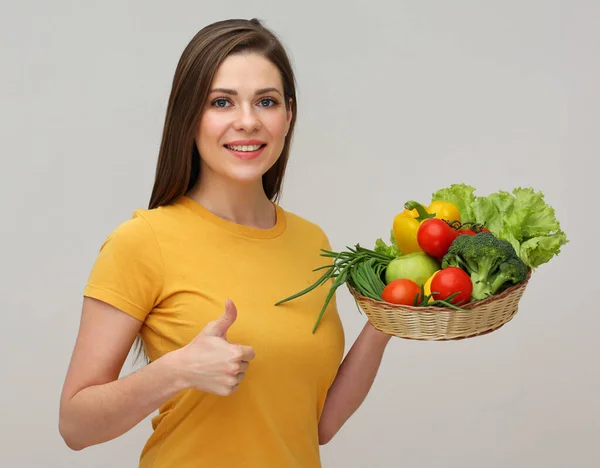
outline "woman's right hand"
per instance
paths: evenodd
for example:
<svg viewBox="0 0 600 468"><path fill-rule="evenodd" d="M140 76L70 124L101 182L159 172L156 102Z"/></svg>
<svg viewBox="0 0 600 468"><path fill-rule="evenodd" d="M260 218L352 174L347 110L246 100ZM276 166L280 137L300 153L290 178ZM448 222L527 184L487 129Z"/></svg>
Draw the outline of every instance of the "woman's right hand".
<svg viewBox="0 0 600 468"><path fill-rule="evenodd" d="M188 387L196 389L221 396L231 395L238 387L244 377L250 361L255 357L255 351L249 346L229 343L226 338L226 334L237 318L237 310L232 301L228 299L223 316L211 322L189 343L180 349L173 352L176 359L177 365L182 373Z"/></svg>

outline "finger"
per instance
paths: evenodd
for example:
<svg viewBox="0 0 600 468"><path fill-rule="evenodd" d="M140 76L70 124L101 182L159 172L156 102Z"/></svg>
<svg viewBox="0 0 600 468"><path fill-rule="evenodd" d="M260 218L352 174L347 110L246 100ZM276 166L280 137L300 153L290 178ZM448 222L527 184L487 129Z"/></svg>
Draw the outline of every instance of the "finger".
<svg viewBox="0 0 600 468"><path fill-rule="evenodd" d="M216 336L225 338L227 332L237 318L237 309L232 300L227 300L225 306L225 311L218 319L211 322L202 330L201 334L207 336Z"/></svg>
<svg viewBox="0 0 600 468"><path fill-rule="evenodd" d="M244 345L238 345L239 348L241 352L240 357L241 362L246 362L250 361L255 358L255 352L252 347Z"/></svg>

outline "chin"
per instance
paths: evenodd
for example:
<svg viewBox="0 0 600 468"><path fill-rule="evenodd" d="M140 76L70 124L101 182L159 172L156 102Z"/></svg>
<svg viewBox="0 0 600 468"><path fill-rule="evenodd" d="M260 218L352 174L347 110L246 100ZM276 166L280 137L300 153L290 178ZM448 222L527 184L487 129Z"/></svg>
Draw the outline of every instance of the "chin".
<svg viewBox="0 0 600 468"><path fill-rule="evenodd" d="M230 170L225 173L226 177L231 180L240 183L246 184L258 182L262 183L262 179L263 175L268 171L266 170L257 170L260 168L238 168L235 170Z"/></svg>
<svg viewBox="0 0 600 468"><path fill-rule="evenodd" d="M250 163L246 162L234 164L227 168L226 173L228 178L244 183L249 183L262 180L263 175L278 161L276 160L271 162L265 160L261 161L257 160Z"/></svg>

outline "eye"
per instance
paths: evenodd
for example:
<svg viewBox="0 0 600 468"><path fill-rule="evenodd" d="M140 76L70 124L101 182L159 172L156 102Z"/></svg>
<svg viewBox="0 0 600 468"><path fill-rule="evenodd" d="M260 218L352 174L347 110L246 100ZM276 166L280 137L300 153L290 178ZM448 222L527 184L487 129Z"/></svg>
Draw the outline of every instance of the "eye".
<svg viewBox="0 0 600 468"><path fill-rule="evenodd" d="M212 101L211 105L215 107L222 108L226 108L229 103L229 101L227 99L223 98L219 98Z"/></svg>
<svg viewBox="0 0 600 468"><path fill-rule="evenodd" d="M260 106L265 107L271 107L277 105L278 103L275 99L268 97L270 98L264 98L259 101Z"/></svg>

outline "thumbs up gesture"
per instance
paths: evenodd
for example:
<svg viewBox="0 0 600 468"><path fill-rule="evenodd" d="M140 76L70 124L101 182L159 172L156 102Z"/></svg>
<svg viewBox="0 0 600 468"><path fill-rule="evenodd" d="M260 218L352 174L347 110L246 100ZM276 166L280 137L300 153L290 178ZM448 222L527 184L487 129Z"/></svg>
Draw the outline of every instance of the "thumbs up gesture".
<svg viewBox="0 0 600 468"><path fill-rule="evenodd" d="M228 300L223 315L214 321L207 324L203 330L189 343L178 351L178 361L180 368L189 384L189 387L222 396L227 396L235 391L244 377L250 361L256 356L251 347L238 344L228 343L226 336L227 332L234 323L237 317L237 310L232 301Z"/></svg>

